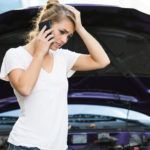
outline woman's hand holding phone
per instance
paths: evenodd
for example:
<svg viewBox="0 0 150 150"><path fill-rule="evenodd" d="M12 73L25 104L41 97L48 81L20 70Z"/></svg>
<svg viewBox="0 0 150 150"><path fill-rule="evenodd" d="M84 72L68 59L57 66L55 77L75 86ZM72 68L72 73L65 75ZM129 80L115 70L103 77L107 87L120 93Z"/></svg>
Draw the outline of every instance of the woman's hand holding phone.
<svg viewBox="0 0 150 150"><path fill-rule="evenodd" d="M37 56L39 56L39 55L43 57L43 56L47 55L46 54L49 50L50 46L54 41L54 37L52 33L52 29L47 28L47 25L44 25L44 27L42 27L38 35L35 39L35 46L34 44L35 48L34 46L35 52L33 53ZM40 26L39 24L39 28L40 30Z"/></svg>

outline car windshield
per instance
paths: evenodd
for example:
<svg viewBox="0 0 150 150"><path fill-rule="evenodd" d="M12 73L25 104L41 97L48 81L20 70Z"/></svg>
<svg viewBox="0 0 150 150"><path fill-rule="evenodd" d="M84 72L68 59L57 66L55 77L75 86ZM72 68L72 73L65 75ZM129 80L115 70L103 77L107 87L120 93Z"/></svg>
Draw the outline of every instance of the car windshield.
<svg viewBox="0 0 150 150"><path fill-rule="evenodd" d="M134 111L122 108L112 107L108 106L90 105L79 105L72 104L74 105L69 105L69 122L72 127L72 130L77 129L94 129L109 130L107 131L114 129L112 130L117 130L126 131L124 130L133 131L140 131L149 130L150 121L150 117L144 114ZM140 128L139 129L139 124L142 127Z"/></svg>
<svg viewBox="0 0 150 150"><path fill-rule="evenodd" d="M115 131L128 131L150 131L150 117L147 115L134 111L122 108L113 107L107 106L94 105L76 104L69 104L68 106L68 110L69 116L68 114L69 122L69 130L73 131L80 130L97 130L108 131L113 129ZM18 110L14 110L6 112L0 114L0 124L14 124L17 120L20 114L20 109L16 109Z"/></svg>

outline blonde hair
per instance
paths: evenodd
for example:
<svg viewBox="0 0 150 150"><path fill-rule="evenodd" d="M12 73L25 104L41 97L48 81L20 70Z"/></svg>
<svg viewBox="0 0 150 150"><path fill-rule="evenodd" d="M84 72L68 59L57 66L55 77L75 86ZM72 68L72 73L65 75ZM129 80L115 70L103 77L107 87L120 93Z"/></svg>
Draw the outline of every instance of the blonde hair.
<svg viewBox="0 0 150 150"><path fill-rule="evenodd" d="M59 23L61 21L66 18L70 20L73 24L75 27L75 15L68 9L64 6L65 5L60 4L58 0L48 0L47 3L39 13L37 18L36 19L32 21L33 25L33 27L34 29L28 33L27 43L28 42L29 42L36 37L39 32L39 23L44 21L46 20L50 20L51 24L53 24L55 22Z"/></svg>

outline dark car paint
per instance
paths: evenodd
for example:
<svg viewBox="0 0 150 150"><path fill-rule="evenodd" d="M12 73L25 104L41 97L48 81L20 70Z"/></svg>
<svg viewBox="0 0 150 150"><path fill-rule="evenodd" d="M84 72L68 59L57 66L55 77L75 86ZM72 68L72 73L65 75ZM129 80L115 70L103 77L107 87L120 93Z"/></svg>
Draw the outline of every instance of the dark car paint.
<svg viewBox="0 0 150 150"><path fill-rule="evenodd" d="M77 72L69 81L71 90L81 89L86 91L92 89L93 92L98 90L116 94L116 93L125 95L129 96L133 96L139 101L135 103L131 101L131 108L133 109L150 115L149 107L150 105L150 93L149 89L150 85L149 74L150 74L149 67L150 66L148 61L149 57L148 49L149 49L150 30L149 26L150 22L150 16L133 9L129 9L114 7L95 5L91 6L87 5L75 5L75 7L81 11L81 15L83 24L101 43L105 49L109 56L111 60L111 64L104 69L96 71L91 71L83 73ZM26 37L25 34L30 30L32 26L31 21L37 14L41 7L35 7L27 9L15 10L4 13L0 15L0 51L1 49L0 58L1 63L2 59L7 49L11 47L15 47L19 45L25 44ZM80 40L80 39L76 33L73 37L64 47L83 53L87 53L87 50L85 46ZM9 83L0 80L1 87L0 85L0 97L3 98L14 96L12 89L10 87ZM130 52L134 56L135 66L130 65L126 59L127 64L123 64L120 59L123 59L130 56ZM128 49L123 49L122 46L125 47L127 42L129 43ZM106 104L108 103L101 99L98 103L102 103ZM141 50L141 52L136 56L136 49L137 51ZM133 47L130 43L131 42L138 46ZM122 34L124 36L121 41ZM132 66L132 68L128 68L128 66ZM148 51L144 51L145 48ZM139 59L141 54L141 60Z"/></svg>

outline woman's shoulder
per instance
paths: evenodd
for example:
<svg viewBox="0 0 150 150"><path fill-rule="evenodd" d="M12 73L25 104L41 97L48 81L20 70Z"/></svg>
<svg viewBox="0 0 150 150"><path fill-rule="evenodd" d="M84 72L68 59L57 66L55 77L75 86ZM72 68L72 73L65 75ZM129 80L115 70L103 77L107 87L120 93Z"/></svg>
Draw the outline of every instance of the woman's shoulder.
<svg viewBox="0 0 150 150"><path fill-rule="evenodd" d="M10 48L6 51L6 55L20 55L22 52L22 48L23 47L19 46L15 48Z"/></svg>

